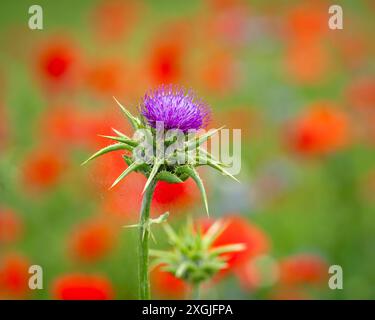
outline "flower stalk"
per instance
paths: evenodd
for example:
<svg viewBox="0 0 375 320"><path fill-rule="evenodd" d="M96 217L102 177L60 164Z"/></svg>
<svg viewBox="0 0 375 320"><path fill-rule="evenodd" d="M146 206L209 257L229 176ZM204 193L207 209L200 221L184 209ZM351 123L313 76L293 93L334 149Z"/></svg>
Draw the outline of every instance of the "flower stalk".
<svg viewBox="0 0 375 320"><path fill-rule="evenodd" d="M143 196L142 204L141 209L139 227L139 252L138 257L139 279L139 293L140 299L145 300L149 300L151 297L150 293L149 272L149 251L150 227L150 208L154 191L156 186L157 181L153 179L146 190Z"/></svg>

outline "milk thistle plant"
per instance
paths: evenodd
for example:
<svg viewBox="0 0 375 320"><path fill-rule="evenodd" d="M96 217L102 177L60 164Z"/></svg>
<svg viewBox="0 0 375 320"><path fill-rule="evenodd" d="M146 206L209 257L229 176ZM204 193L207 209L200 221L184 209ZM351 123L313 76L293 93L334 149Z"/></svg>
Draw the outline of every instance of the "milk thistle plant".
<svg viewBox="0 0 375 320"><path fill-rule="evenodd" d="M101 136L115 142L100 150L87 159L83 164L100 156L113 151L124 150L123 158L128 166L118 178L112 184L111 189L132 172L137 172L147 176L147 181L144 187L139 223L128 227L139 227L139 254L138 259L140 294L140 299L150 299L149 273L149 240L151 235L151 226L165 221L169 214L168 212L155 219L150 218L150 207L154 191L158 181L165 181L171 183L182 183L190 177L194 180L200 191L207 214L209 214L206 192L202 181L196 169L198 166L207 165L223 174L238 180L225 169L225 165L204 149L203 144L222 128L211 130L200 135L196 133L207 126L210 116L210 108L204 103L192 92L176 86L170 85L160 87L145 94L139 108L140 115L137 117L132 114L114 98L135 131L132 138L113 128L114 136Z"/></svg>
<svg viewBox="0 0 375 320"><path fill-rule="evenodd" d="M194 226L190 218L181 233L177 233L167 224L163 225L165 231L172 249L168 251L156 250L150 250L150 255L154 257L153 266L161 265L161 270L172 273L176 277L181 279L191 284L193 289L193 299L200 299L200 288L201 284L210 279L219 271L228 267L226 254L232 252L241 251L245 249L245 245L240 243L230 244L213 247L214 242L226 228L226 224L222 220L218 220L210 226L206 232L203 232L199 226Z"/></svg>

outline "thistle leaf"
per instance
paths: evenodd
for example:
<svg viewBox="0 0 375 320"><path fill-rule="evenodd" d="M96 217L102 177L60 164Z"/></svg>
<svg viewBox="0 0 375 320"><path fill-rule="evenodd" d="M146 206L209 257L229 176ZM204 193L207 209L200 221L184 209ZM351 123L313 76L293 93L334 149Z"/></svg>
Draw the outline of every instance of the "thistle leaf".
<svg viewBox="0 0 375 320"><path fill-rule="evenodd" d="M164 223L166 224L163 224L164 231L165 231L171 243L176 244L180 243L180 240L178 236L173 229L168 223Z"/></svg>
<svg viewBox="0 0 375 320"><path fill-rule="evenodd" d="M246 249L246 245L241 243L237 243L239 244L233 244L225 245L214 248L211 250L210 251L210 255L215 256L222 254L233 252L237 252L242 251Z"/></svg>
<svg viewBox="0 0 375 320"><path fill-rule="evenodd" d="M225 229L227 225L227 223L224 223L223 220L216 220L205 233L203 237L203 241L204 245L206 248L210 247L215 240Z"/></svg>
<svg viewBox="0 0 375 320"><path fill-rule="evenodd" d="M142 164L135 162L134 162L116 179L109 189L111 189L116 185L124 178L130 173L135 170L142 165Z"/></svg>
<svg viewBox="0 0 375 320"><path fill-rule="evenodd" d="M142 193L144 193L147 189L157 173L157 172L161 165L161 162L158 160L157 160L154 162L154 166L153 166L147 181L145 185Z"/></svg>
<svg viewBox="0 0 375 320"><path fill-rule="evenodd" d="M101 135L99 134L98 136L109 139L120 142L127 144L130 148L130 152L133 148L134 147L138 145L138 143L126 137L111 136L105 135Z"/></svg>
<svg viewBox="0 0 375 320"><path fill-rule="evenodd" d="M186 142L186 149L190 150L196 148L202 144L219 131L225 127L223 126L217 129L211 130L202 135L198 137L194 137L194 138Z"/></svg>
<svg viewBox="0 0 375 320"><path fill-rule="evenodd" d="M156 175L157 180L165 181L169 183L179 183L183 182L178 176L168 171L161 171Z"/></svg>
<svg viewBox="0 0 375 320"><path fill-rule="evenodd" d="M84 165L90 161L100 156L109 152L126 149L128 150L129 146L128 146L123 143L117 143L108 146L100 150L94 154L89 158L82 163L81 165Z"/></svg>
<svg viewBox="0 0 375 320"><path fill-rule="evenodd" d="M169 212L168 211L158 217L153 219L150 219L150 223L153 224L159 224L167 221L167 220L169 216Z"/></svg>
<svg viewBox="0 0 375 320"><path fill-rule="evenodd" d="M226 170L219 165L219 164L214 162L208 159L207 164L208 165L217 170L221 172L222 174L227 175L231 178L239 183L240 183L240 181Z"/></svg>
<svg viewBox="0 0 375 320"><path fill-rule="evenodd" d="M204 187L203 182L199 175L197 170L193 167L188 166L184 166L180 168L180 172L188 174L195 182L197 185L201 194L203 200L204 206L206 210L208 217L210 214L208 208L208 204L206 191Z"/></svg>
<svg viewBox="0 0 375 320"><path fill-rule="evenodd" d="M140 120L131 114L115 97L113 97L116 102L119 106L125 115L128 119L134 129L138 129L139 128L141 124Z"/></svg>
<svg viewBox="0 0 375 320"><path fill-rule="evenodd" d="M130 140L130 138L126 135L118 130L114 128L111 128L111 130L119 136L122 137L124 137Z"/></svg>

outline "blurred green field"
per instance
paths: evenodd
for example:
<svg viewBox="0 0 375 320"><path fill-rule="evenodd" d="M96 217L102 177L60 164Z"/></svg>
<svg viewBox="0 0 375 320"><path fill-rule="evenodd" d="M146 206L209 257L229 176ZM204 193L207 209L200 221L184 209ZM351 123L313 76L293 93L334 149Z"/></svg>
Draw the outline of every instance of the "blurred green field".
<svg viewBox="0 0 375 320"><path fill-rule="evenodd" d="M42 266L44 273L44 289L13 296L0 281L0 297L42 299L53 299L52 284L59 275L70 273L104 274L113 285L116 299L137 299L136 231L120 228L129 218L116 220L115 244L99 258L86 262L71 256L74 250L69 247L74 231L84 222L98 216L109 217L107 203L116 191L124 196L125 210L128 203L138 201L128 189L139 183L123 181L121 190L108 191L109 184L116 176L109 167L119 165L112 158L98 166L81 167L80 163L102 144L94 135L115 123L128 128L112 98L113 94L134 112L144 92L165 80L194 88L213 109L212 127L226 124L231 128L242 128L242 167L239 185L208 170L204 172L212 215L216 218L235 213L245 217L264 232L272 244L268 254L275 262L297 254L316 254L329 264L343 267L343 290L330 290L326 281L318 285L301 284L297 289L310 299L375 299L375 120L375 99L366 111L353 105L349 89L357 79L368 78L372 81L369 96L374 97L375 70L373 37L375 8L371 1L339 1L344 10L344 30L310 31L303 35L287 31L290 11L308 3L303 1L166 1L122 1L134 21L105 31L104 38L100 38L95 27L110 23L111 18L94 15L103 3L99 1L38 1L44 12L44 30L28 30L28 8L34 1L5 1L0 3L0 210L11 209L19 217L22 227L15 240L0 242L0 280L2 259L14 251L27 258L30 263ZM329 100L348 116L351 134L345 146L321 155L302 155L288 148L286 131L290 123L313 104ZM78 80L63 83L45 75L40 67L38 52L55 41L59 42L61 37L72 41L78 52ZM205 298L230 299L267 299L284 288L276 282L249 290L242 288L237 277L231 274L203 293ZM167 40L178 43L177 54L173 45L170 54L178 60L175 75L153 69L154 46ZM186 216L202 217L205 213L200 198L193 197L189 204L171 209L171 224L177 227L186 221ZM84 124L91 114L94 120L87 131L58 136L68 126L63 117L53 111L69 109L75 119L77 110ZM46 174L41 166L30 166L34 152L49 149L64 163ZM312 43L317 44L326 60L320 73L309 69L307 77L300 68L308 68ZM302 50L306 56L306 62L288 69L286 60L289 50ZM91 69L103 61L115 63L112 70L96 73ZM167 247L164 233L158 228L154 233L158 241L153 247ZM125 217L137 217L136 211L130 208ZM119 80L117 61L125 77ZM239 23L233 26L226 22L232 19ZM322 1L320 5L325 9L329 3ZM91 136L95 141L86 143ZM50 128L47 123L54 118Z"/></svg>

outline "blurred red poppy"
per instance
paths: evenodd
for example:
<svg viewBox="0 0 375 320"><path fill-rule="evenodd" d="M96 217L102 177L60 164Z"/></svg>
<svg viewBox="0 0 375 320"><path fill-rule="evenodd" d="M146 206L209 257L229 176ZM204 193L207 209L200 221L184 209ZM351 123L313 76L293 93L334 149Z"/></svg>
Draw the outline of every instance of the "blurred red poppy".
<svg viewBox="0 0 375 320"><path fill-rule="evenodd" d="M325 79L330 66L330 58L326 49L319 43L313 43L301 41L291 43L287 46L285 59L286 69L292 80L296 81L303 84L313 84L321 81Z"/></svg>
<svg viewBox="0 0 375 320"><path fill-rule="evenodd" d="M21 218L13 210L5 208L0 208L0 244L4 243L8 244L17 241L20 237L23 230L23 224Z"/></svg>
<svg viewBox="0 0 375 320"><path fill-rule="evenodd" d="M161 270L162 266L159 266L151 271L151 287L154 294L159 297L169 299L184 299L189 289L188 284L182 280L177 278L172 274L168 272Z"/></svg>
<svg viewBox="0 0 375 320"><path fill-rule="evenodd" d="M63 154L57 152L47 147L42 146L36 149L24 159L24 164L22 170L22 179L25 185L30 188L36 190L40 190L45 189L52 186L56 184L61 177L64 169L65 163Z"/></svg>
<svg viewBox="0 0 375 320"><path fill-rule="evenodd" d="M261 255L256 257L252 257L247 261L240 266L235 270L235 274L238 278L240 286L245 290L253 291L260 288L264 287L268 287L274 285L278 279L279 273L277 261L272 258L265 255Z"/></svg>
<svg viewBox="0 0 375 320"><path fill-rule="evenodd" d="M118 232L119 231L112 222L107 219L101 218L95 218L78 225L69 238L70 243L69 252L75 260L86 262L94 262L99 260L109 254L114 247L116 243Z"/></svg>
<svg viewBox="0 0 375 320"><path fill-rule="evenodd" d="M62 106L54 106L48 109L42 116L40 124L40 137L48 137L48 141L61 148L68 149L75 147L88 147L94 149L105 146L109 144L108 140L98 136L99 134L108 135L113 135L111 128L120 129L123 133L128 133L128 124L116 113L110 113L106 111L92 111L80 110L77 106L64 105Z"/></svg>
<svg viewBox="0 0 375 320"><path fill-rule="evenodd" d="M81 59L78 50L71 40L57 36L50 39L40 46L37 58L37 74L41 79L42 82L48 89L53 91L57 89L65 88L69 88L77 84L81 75L82 67Z"/></svg>
<svg viewBox="0 0 375 320"><path fill-rule="evenodd" d="M186 42L189 35L187 26L182 22L175 22L162 27L158 34L155 37L151 44L148 56L146 59L146 66L152 85L175 83L180 83L186 75L185 72L186 72L184 63L186 56L187 49Z"/></svg>
<svg viewBox="0 0 375 320"><path fill-rule="evenodd" d="M324 283L328 278L328 266L324 259L318 255L308 254L300 254L293 256L289 257L280 261L280 284L289 286L302 285L318 285Z"/></svg>
<svg viewBox="0 0 375 320"><path fill-rule="evenodd" d="M30 265L28 259L22 255L17 253L8 253L2 256L0 260L0 296L7 298L13 298L20 299L24 298L27 294L29 289L28 284L29 276L28 270Z"/></svg>
<svg viewBox="0 0 375 320"><path fill-rule="evenodd" d="M92 275L77 273L73 273L71 274L67 274L57 277L54 281L52 286L51 293L53 298L59 300L110 300L114 298L114 293L112 285L109 280L105 277L100 275Z"/></svg>
<svg viewBox="0 0 375 320"><path fill-rule="evenodd" d="M86 82L88 86L93 92L110 97L119 95L123 93L125 89L126 79L130 78L129 77L129 70L126 69L122 61L113 58L108 60L100 61L93 63L93 65L88 68L85 78Z"/></svg>
<svg viewBox="0 0 375 320"><path fill-rule="evenodd" d="M287 137L289 146L298 153L304 155L320 155L335 151L342 148L349 142L350 136L349 124L348 117L341 111L334 107L333 103L316 103L311 106L298 118L293 121L288 129L288 133Z"/></svg>
<svg viewBox="0 0 375 320"><path fill-rule="evenodd" d="M198 74L200 86L204 87L210 91L215 92L215 94L225 94L237 87L242 78L241 69L238 67L234 58L230 53L219 50L216 50L205 57L201 63L200 73Z"/></svg>
<svg viewBox="0 0 375 320"><path fill-rule="evenodd" d="M270 246L269 240L263 231L249 222L246 218L236 215L230 215L223 218L223 223L227 226L224 230L214 242L212 247L216 247L231 244L245 244L245 250L237 252L234 252L222 255L226 257L228 265L227 269L223 270L220 274L224 274L232 269L240 266L245 263L250 259L262 254L268 251ZM204 233L211 226L214 220L210 219L202 219L198 221L198 227L199 225Z"/></svg>
<svg viewBox="0 0 375 320"><path fill-rule="evenodd" d="M316 2L306 2L306 1L301 4L293 7L289 12L286 18L286 30L289 36L294 40L313 41L317 41L323 36L328 33L327 22L328 17L327 14L327 9L322 3Z"/></svg>
<svg viewBox="0 0 375 320"><path fill-rule="evenodd" d="M196 185L192 179L189 179L182 183L170 183L162 181L159 181L156 186L152 204L156 209L160 209L162 211L170 210L175 211L179 211L190 208L197 202L199 198L199 194Z"/></svg>

